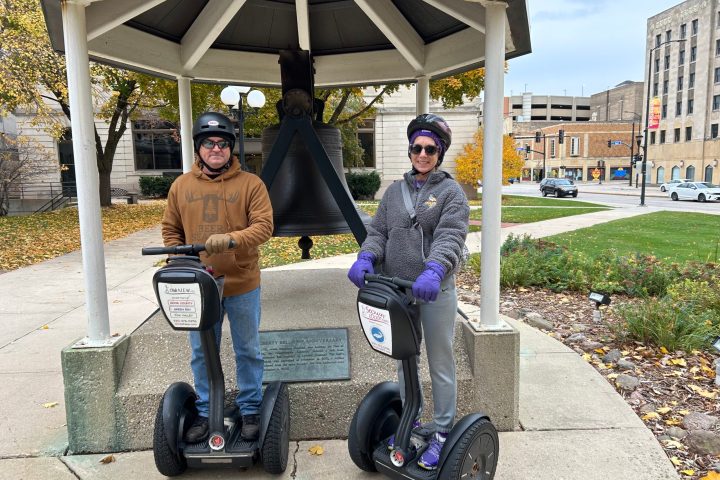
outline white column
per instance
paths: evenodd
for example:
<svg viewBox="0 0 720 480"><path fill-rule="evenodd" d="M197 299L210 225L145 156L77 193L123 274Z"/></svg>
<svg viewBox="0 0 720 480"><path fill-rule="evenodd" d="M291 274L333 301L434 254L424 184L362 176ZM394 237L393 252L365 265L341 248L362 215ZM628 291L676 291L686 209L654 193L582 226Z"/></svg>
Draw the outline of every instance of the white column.
<svg viewBox="0 0 720 480"><path fill-rule="evenodd" d="M77 186L79 220L87 318L88 326L87 338L80 343L86 346L104 346L111 342L110 333L100 204L99 197L99 178L96 154L88 51L85 14L85 8L89 2L76 0L66 0L61 3L62 7L63 27L71 121L75 174Z"/></svg>
<svg viewBox="0 0 720 480"><path fill-rule="evenodd" d="M429 76L422 76L417 78L416 93L416 116L424 113L429 113L430 93L430 80Z"/></svg>
<svg viewBox="0 0 720 480"><path fill-rule="evenodd" d="M484 151L483 172L481 256L481 325L487 329L500 328L501 323L499 315L500 290L501 204L502 172L502 124L504 85L505 31L506 4L502 2L486 2L485 77L484 110L484 134L483 147Z"/></svg>
<svg viewBox="0 0 720 480"><path fill-rule="evenodd" d="M190 172L194 159L194 149L192 137L192 129L193 123L192 114L190 77L181 76L177 77L179 98L179 108L181 132L181 143L182 153L183 173Z"/></svg>

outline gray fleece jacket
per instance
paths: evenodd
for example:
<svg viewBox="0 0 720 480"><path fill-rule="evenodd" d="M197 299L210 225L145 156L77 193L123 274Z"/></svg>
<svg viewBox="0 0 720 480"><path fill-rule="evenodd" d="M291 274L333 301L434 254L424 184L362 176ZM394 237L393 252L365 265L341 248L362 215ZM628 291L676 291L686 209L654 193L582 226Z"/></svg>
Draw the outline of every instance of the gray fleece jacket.
<svg viewBox="0 0 720 480"><path fill-rule="evenodd" d="M462 258L469 221L469 208L467 200L460 186L447 172L435 171L430 174L425 184L417 192L414 183L414 175L410 172L405 173L403 180L397 181L390 185L383 196L377 212L368 229L368 235L360 249L376 255L376 266L380 265L382 272L387 275L400 277L413 282L424 269L427 262L436 262L445 268L446 278L457 271ZM413 226L403 200L401 185L402 181L407 182L416 213L418 225Z"/></svg>

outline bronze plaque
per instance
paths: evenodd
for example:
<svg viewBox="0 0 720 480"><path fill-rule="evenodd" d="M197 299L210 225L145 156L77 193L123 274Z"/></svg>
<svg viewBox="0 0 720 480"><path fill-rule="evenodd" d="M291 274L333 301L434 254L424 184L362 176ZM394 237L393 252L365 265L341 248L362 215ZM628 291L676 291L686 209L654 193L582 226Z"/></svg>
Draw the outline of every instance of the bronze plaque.
<svg viewBox="0 0 720 480"><path fill-rule="evenodd" d="M348 332L346 328L335 328L331 329L318 329L267 331L260 332L261 349L264 359L264 383L275 381L294 382L306 382L326 380L346 380L350 378L349 363Z"/></svg>

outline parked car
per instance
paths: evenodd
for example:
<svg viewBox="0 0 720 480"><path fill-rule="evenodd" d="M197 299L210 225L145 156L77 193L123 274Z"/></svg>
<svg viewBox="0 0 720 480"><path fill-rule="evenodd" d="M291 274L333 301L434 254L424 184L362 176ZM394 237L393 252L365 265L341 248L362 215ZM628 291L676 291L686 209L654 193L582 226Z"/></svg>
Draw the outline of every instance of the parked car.
<svg viewBox="0 0 720 480"><path fill-rule="evenodd" d="M680 200L691 200L703 202L710 201L716 201L720 200L720 186L707 182L684 182L672 187L669 191L670 198L675 201Z"/></svg>
<svg viewBox="0 0 720 480"><path fill-rule="evenodd" d="M689 179L674 179L660 185L660 190L661 192L665 192L676 186L681 183L689 182L693 181Z"/></svg>
<svg viewBox="0 0 720 480"><path fill-rule="evenodd" d="M554 195L557 197L562 197L570 195L577 198L578 192L578 187L570 180L562 178L546 178L541 181L540 186L540 190L543 196Z"/></svg>

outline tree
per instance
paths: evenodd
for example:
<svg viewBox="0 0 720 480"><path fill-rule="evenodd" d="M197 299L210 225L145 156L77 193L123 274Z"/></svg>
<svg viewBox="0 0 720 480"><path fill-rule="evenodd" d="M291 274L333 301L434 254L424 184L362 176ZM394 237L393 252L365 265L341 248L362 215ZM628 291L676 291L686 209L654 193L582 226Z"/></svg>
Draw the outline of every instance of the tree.
<svg viewBox="0 0 720 480"><path fill-rule="evenodd" d="M33 123L44 126L47 132L56 139L62 135L71 117L68 96L67 78L64 58L52 50L42 13L37 0L2 0L0 4L0 95L0 115L21 108L26 108L34 113ZM173 82L93 63L91 73L96 113L108 126L107 137L104 144L95 127L95 139L99 180L99 194L101 206L110 206L110 179L115 153L119 142L126 130L128 121L142 111L164 106L161 96L162 87ZM65 115L65 120L57 114L58 109Z"/></svg>
<svg viewBox="0 0 720 480"><path fill-rule="evenodd" d="M45 173L51 170L49 167L40 161L41 155L32 155L29 147L29 140L22 137L13 136L0 132L0 216L6 216L9 212L9 204L10 194L12 190L17 188L20 180L25 176L31 173Z"/></svg>
<svg viewBox="0 0 720 480"><path fill-rule="evenodd" d="M456 158L456 178L461 182L472 185L476 185L478 181L482 180L483 156L483 132L480 128L474 135L472 143L465 144L463 147L463 153ZM515 149L515 143L511 137L507 135L503 135L502 168L502 180L503 184L507 184L509 178L519 177L524 161L522 157Z"/></svg>

